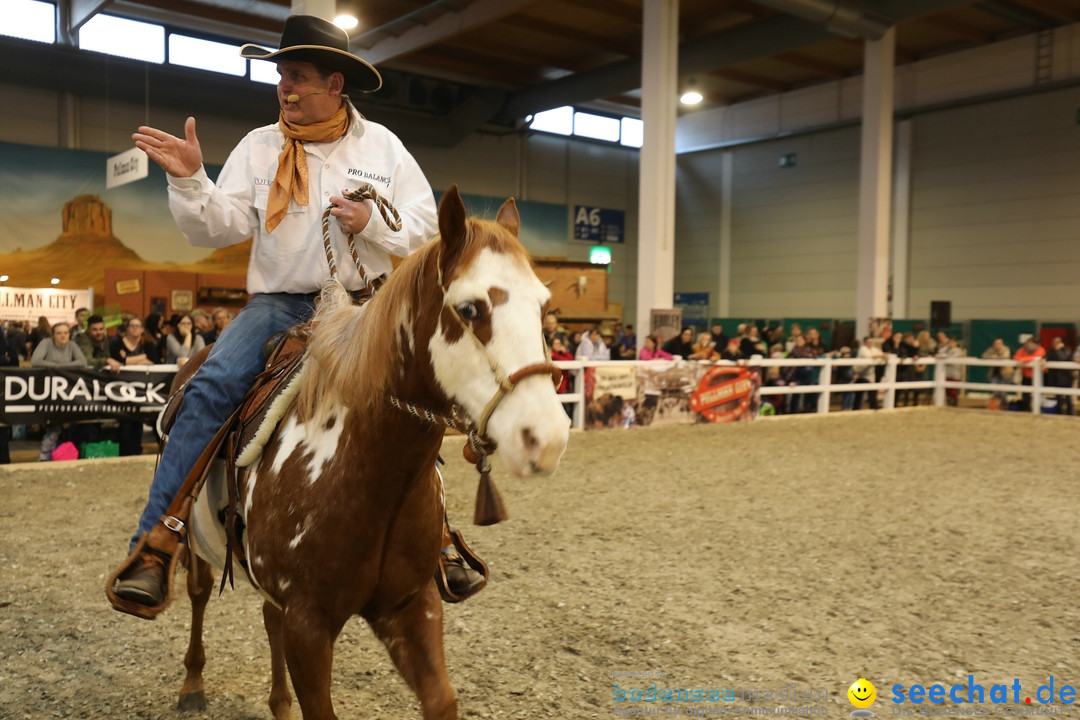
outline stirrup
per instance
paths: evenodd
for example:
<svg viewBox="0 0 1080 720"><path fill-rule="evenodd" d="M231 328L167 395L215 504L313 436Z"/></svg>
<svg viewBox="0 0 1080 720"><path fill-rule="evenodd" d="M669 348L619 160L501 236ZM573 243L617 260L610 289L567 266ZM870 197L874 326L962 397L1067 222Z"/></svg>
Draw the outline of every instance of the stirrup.
<svg viewBox="0 0 1080 720"><path fill-rule="evenodd" d="M466 566L480 573L483 577L483 581L479 583L467 593L459 595L450 590L445 571L444 565L441 557L437 565L435 577L438 590L443 601L449 603L457 603L469 598L482 590L486 585L489 578L489 571L485 562L472 552L459 531L450 529L449 533L454 546L460 555Z"/></svg>
<svg viewBox="0 0 1080 720"><path fill-rule="evenodd" d="M186 546L177 530L165 523L164 520L148 532L144 532L135 547L124 562L109 577L104 591L110 603L115 610L144 619L153 620L172 602L176 567L185 558ZM165 598L161 604L154 606L145 605L120 597L115 592L115 586L120 577L140 563L140 557L145 554L155 554L163 558L165 573ZM147 544L154 535L155 545Z"/></svg>

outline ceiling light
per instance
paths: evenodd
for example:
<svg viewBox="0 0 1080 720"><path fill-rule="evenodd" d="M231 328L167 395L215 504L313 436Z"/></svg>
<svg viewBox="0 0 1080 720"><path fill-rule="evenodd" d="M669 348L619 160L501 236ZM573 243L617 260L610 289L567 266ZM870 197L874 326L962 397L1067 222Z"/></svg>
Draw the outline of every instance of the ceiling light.
<svg viewBox="0 0 1080 720"><path fill-rule="evenodd" d="M53 285L57 285L60 283L60 279L58 277L55 277L51 278L51 284Z"/></svg>
<svg viewBox="0 0 1080 720"><path fill-rule="evenodd" d="M0 275L0 282L5 282L9 279L9 275L3 274L5 275Z"/></svg>
<svg viewBox="0 0 1080 720"><path fill-rule="evenodd" d="M340 14L333 20L333 24L347 31L355 28L358 24L358 20L353 14Z"/></svg>
<svg viewBox="0 0 1080 720"><path fill-rule="evenodd" d="M700 103L703 99L701 93L695 90L691 89L682 94L680 98L680 102L685 105L695 105Z"/></svg>

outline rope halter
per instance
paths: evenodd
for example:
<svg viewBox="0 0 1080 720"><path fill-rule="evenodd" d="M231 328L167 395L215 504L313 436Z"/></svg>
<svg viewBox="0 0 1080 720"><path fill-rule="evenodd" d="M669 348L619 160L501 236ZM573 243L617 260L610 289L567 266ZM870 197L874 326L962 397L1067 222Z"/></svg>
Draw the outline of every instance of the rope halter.
<svg viewBox="0 0 1080 720"><path fill-rule="evenodd" d="M562 371L552 363L550 352L541 334L540 343L544 350L544 361L527 365L509 374L505 372L455 308L451 308L451 313L466 336L470 337L487 361L498 387L483 409L479 419L472 419L459 404L452 405L450 417L434 413L390 395L389 400L392 406L435 425L442 425L466 433L467 441L463 448L463 455L468 462L475 465L480 475L474 523L480 525L489 525L499 522L507 517L500 498L490 478L491 465L488 456L496 451L497 443L487 435L487 426L491 416L504 398L513 391L522 380L533 375L549 375L556 387L561 383ZM443 295L443 308L448 304L441 263L438 269L438 283Z"/></svg>

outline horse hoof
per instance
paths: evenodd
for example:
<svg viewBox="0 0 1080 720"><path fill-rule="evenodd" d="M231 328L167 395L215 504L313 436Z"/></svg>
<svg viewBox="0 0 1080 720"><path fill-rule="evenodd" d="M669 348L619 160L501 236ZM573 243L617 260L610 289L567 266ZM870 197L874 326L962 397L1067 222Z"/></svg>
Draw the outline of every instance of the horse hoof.
<svg viewBox="0 0 1080 720"><path fill-rule="evenodd" d="M206 710L206 704L205 695L203 691L194 692L181 694L178 705L178 709L185 712L202 712Z"/></svg>

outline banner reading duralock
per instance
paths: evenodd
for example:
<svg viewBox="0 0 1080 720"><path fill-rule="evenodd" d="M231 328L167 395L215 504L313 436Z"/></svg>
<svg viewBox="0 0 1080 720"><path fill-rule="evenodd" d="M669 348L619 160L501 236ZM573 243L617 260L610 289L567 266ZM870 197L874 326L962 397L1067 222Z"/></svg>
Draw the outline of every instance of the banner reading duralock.
<svg viewBox="0 0 1080 720"><path fill-rule="evenodd" d="M78 368L6 368L0 371L0 423L8 425L110 418L136 420L152 423L165 404L175 370L125 371L115 373Z"/></svg>

